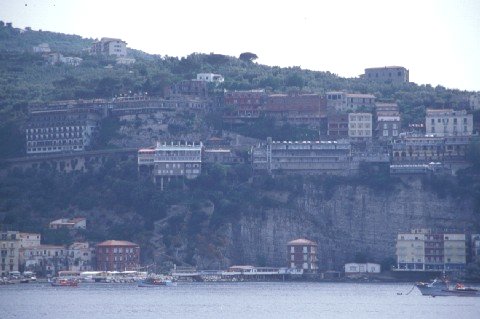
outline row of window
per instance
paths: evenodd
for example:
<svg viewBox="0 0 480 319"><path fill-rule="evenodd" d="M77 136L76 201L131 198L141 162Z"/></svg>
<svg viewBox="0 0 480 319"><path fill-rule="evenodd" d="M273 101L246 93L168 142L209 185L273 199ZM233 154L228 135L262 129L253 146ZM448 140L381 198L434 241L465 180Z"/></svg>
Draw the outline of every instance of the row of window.
<svg viewBox="0 0 480 319"><path fill-rule="evenodd" d="M450 118L437 118L437 123L449 123ZM457 124L459 118L453 118L453 124ZM468 120L468 118L464 117L463 120L463 124L467 124ZM435 125L435 119L433 118L431 118L431 124L434 125Z"/></svg>
<svg viewBox="0 0 480 319"><path fill-rule="evenodd" d="M26 129L27 134L28 133L46 133L63 132L78 131L85 130L87 126L61 126L63 127L59 127L39 128L34 128Z"/></svg>

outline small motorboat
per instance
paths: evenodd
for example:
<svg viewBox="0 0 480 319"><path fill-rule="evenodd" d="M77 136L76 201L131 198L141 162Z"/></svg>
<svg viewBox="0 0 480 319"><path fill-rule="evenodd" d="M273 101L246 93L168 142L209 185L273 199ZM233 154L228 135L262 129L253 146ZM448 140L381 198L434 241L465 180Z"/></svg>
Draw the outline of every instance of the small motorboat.
<svg viewBox="0 0 480 319"><path fill-rule="evenodd" d="M55 287L77 287L78 285L78 281L74 279L66 278L59 278L61 279L56 279L51 282L51 285Z"/></svg>
<svg viewBox="0 0 480 319"><path fill-rule="evenodd" d="M140 287L149 287L168 286L176 286L176 282L170 279L166 278L149 277L139 282L138 285Z"/></svg>

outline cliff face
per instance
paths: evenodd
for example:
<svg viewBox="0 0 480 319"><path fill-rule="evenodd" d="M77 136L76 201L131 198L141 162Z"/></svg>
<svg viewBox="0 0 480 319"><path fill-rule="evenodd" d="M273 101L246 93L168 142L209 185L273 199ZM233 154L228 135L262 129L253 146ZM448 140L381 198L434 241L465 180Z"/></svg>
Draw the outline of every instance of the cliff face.
<svg viewBox="0 0 480 319"><path fill-rule="evenodd" d="M324 191L311 185L305 185L303 194L292 199L288 194L268 194L283 203L279 208L273 208L258 214L244 213L240 221L229 224L225 233L228 240L226 254L231 263L260 264L286 266L286 245L288 241L302 237L314 240L318 243L319 268L328 269L340 268L343 263L352 261L357 253L365 254L369 260L380 262L386 258L395 256L396 232L404 232L414 228L450 228L470 230L478 226L478 218L473 211L473 204L471 200L457 199L451 197L439 198L435 193L423 189L420 178L410 178L397 185L394 191L387 193L380 193L363 186L339 186L327 197Z"/></svg>

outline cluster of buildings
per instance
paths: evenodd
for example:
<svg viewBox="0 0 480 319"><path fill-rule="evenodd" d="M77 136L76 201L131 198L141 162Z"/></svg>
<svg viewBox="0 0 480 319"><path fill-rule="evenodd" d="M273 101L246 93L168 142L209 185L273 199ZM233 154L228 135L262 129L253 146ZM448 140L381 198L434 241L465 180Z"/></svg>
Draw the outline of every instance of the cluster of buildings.
<svg viewBox="0 0 480 319"><path fill-rule="evenodd" d="M72 271L79 272L96 270L103 271L123 271L138 270L140 266L140 245L127 241L109 240L93 245L87 242L74 242L68 245L53 245L43 244L39 233L28 233L17 231L0 231L0 278L19 271L31 271L44 276L49 275L56 275L61 271ZM73 219L61 219L53 221L48 225L51 230L63 229L85 229L85 218L75 218Z"/></svg>
<svg viewBox="0 0 480 319"><path fill-rule="evenodd" d="M41 54L47 63L51 65L62 64L73 66L79 66L83 61L83 59L79 57L64 56L62 53L53 51L50 47L48 43L42 43L38 45L33 47L33 52L36 54Z"/></svg>

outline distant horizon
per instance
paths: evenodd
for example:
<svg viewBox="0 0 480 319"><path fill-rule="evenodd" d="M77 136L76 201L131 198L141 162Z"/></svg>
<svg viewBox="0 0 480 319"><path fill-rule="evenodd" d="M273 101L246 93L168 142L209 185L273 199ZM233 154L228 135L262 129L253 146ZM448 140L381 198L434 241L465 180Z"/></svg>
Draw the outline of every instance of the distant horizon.
<svg viewBox="0 0 480 319"><path fill-rule="evenodd" d="M118 5L112 1L99 1L86 0L81 2L57 1L53 2L38 0L20 2L13 0L0 0L0 20L11 23L17 28L48 31L81 36L87 39L99 39L103 37L119 38L127 42L127 47L154 55L178 57L185 57L193 53L207 54L214 53L237 57L243 52L251 52L258 55L257 63L273 67L299 67L305 70L328 72L346 78L357 78L367 68L395 65L404 67L410 71L410 81L419 85L442 86L463 91L480 91L480 62L477 57L480 52L480 22L477 16L480 11L480 1L470 0L451 1L447 0L428 0L417 3L412 0L406 0L401 3L376 0L367 0L361 3L349 0L343 0L333 3L319 3L309 0L299 0L295 7L286 1L278 1L273 5L246 0L228 9L220 0L206 0L201 3L187 1L161 1L136 0L135 5Z"/></svg>

